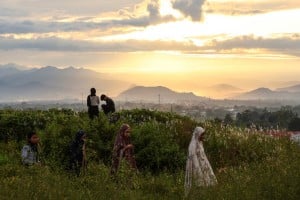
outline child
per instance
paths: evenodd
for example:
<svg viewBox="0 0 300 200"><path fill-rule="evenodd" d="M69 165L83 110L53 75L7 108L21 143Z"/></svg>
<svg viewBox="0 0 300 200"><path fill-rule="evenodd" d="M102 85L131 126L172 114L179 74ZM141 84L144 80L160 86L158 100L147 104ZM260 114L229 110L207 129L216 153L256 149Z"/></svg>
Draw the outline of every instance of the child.
<svg viewBox="0 0 300 200"><path fill-rule="evenodd" d="M38 135L34 132L30 132L27 136L28 144L24 145L24 146L22 149L21 155L22 159L22 163L25 165L29 166L30 165L38 164L40 163L38 153L38 144L40 139L39 139Z"/></svg>
<svg viewBox="0 0 300 200"><path fill-rule="evenodd" d="M76 133L76 134L74 142L73 140L70 146L70 157L69 170L74 171L78 177L80 175L80 171L82 167L84 169L86 166L86 152L85 147L86 135L84 131L81 130Z"/></svg>

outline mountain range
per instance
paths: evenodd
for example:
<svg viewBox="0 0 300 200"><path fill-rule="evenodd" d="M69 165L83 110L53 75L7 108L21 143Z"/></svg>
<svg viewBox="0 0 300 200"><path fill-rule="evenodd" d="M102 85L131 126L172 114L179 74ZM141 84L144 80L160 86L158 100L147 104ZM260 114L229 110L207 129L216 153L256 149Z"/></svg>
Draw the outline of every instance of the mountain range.
<svg viewBox="0 0 300 200"><path fill-rule="evenodd" d="M40 68L27 68L29 67L13 64L8 64L4 65L0 65L0 102L9 101L9 102L20 101L47 100L61 100L66 99L85 100L91 87L95 87L99 96L103 93L115 98L118 101L152 102L153 103L184 103L203 102L210 99L202 96L198 96L191 92L177 92L169 88L161 86L150 87L138 86L133 87L134 83L117 80L109 75L104 73L100 73L87 69L70 67L63 69L51 66ZM220 84L209 87L211 93L238 93L226 99L245 100L264 100L291 101L300 102L300 84L280 88L273 90L266 88L258 88L254 90L246 92L239 88L228 84Z"/></svg>
<svg viewBox="0 0 300 200"><path fill-rule="evenodd" d="M91 87L95 87L98 93L104 93L108 95L116 95L123 91L131 86L131 83L123 82L125 81L116 80L105 74L99 73L88 69L69 67L64 69L60 69L55 67L49 66L43 68L25 69L19 69L14 66L6 66L4 67L0 67L0 101L9 101L32 100L49 100L72 99L85 99L88 94Z"/></svg>
<svg viewBox="0 0 300 200"><path fill-rule="evenodd" d="M260 88L244 93L241 94L234 97L233 98L233 99L244 100L271 100L288 101L286 100L293 101L299 101L300 103L300 85L296 85L290 87L275 89L277 90L272 90L268 88Z"/></svg>
<svg viewBox="0 0 300 200"><path fill-rule="evenodd" d="M300 91L300 84L296 84L298 85L294 85L289 87L279 88L275 90L280 92L281 91L289 92L294 93L292 92L299 93Z"/></svg>

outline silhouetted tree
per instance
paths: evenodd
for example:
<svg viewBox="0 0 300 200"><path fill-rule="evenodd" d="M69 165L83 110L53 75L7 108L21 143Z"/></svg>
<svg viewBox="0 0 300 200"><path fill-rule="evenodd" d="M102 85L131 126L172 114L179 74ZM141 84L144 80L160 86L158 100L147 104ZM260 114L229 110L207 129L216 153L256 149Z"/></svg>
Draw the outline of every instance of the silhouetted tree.
<svg viewBox="0 0 300 200"><path fill-rule="evenodd" d="M233 120L231 116L231 114L227 113L225 116L224 120L224 124L229 125L233 124L234 121Z"/></svg>
<svg viewBox="0 0 300 200"><path fill-rule="evenodd" d="M300 118L298 117L296 117L292 119L288 125L288 130L293 131L300 131Z"/></svg>

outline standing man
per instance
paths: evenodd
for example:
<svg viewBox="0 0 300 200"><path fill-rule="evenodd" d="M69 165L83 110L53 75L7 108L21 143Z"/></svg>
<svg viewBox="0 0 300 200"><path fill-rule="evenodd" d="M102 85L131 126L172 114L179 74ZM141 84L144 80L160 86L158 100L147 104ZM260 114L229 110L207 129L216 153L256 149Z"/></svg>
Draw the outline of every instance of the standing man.
<svg viewBox="0 0 300 200"><path fill-rule="evenodd" d="M115 111L115 105L113 100L105 95L106 94L102 94L101 97L101 101L105 101L106 103L107 104L102 104L101 106L103 111L106 115L110 113L114 113Z"/></svg>
<svg viewBox="0 0 300 200"><path fill-rule="evenodd" d="M95 88L91 88L90 91L90 95L88 95L87 100L88 112L90 119L92 119L96 116L97 118L99 115L99 109L98 107L100 103L99 97L96 94L96 90Z"/></svg>

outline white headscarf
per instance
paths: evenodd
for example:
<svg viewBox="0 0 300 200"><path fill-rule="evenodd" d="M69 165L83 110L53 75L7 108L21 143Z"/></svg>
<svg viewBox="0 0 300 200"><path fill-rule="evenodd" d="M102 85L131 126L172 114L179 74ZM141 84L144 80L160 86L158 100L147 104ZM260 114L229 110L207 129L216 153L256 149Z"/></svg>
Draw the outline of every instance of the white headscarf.
<svg viewBox="0 0 300 200"><path fill-rule="evenodd" d="M193 183L198 186L208 186L217 184L217 180L209 162L204 151L203 145L202 141L199 141L199 137L206 131L201 127L196 127L193 133L193 135L190 142L188 150L188 156L186 164L185 183L185 191L186 195L187 195Z"/></svg>

